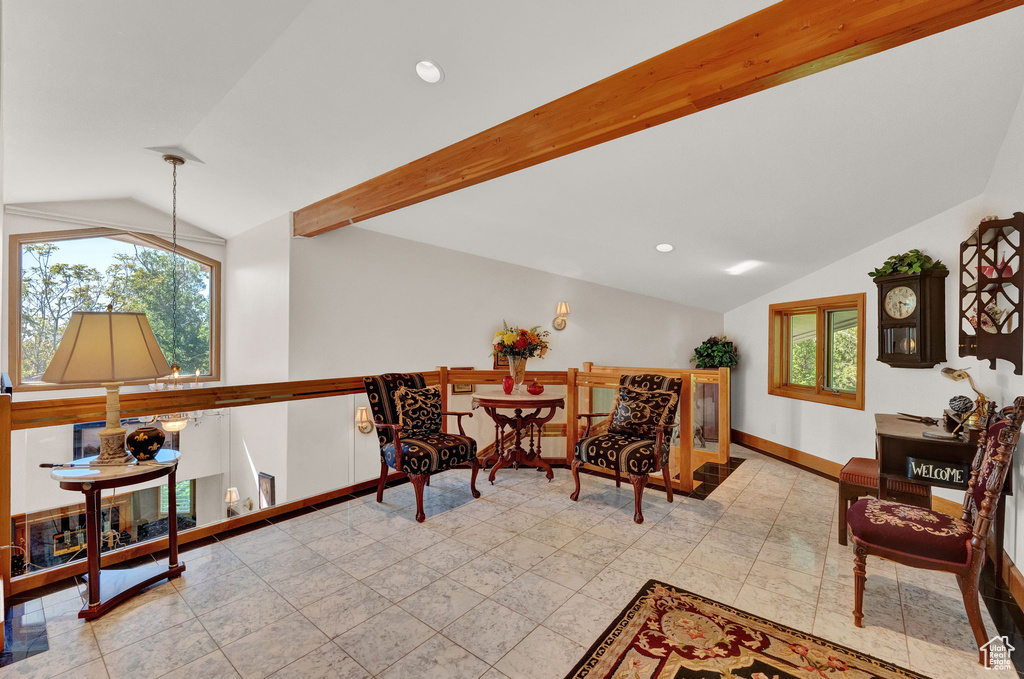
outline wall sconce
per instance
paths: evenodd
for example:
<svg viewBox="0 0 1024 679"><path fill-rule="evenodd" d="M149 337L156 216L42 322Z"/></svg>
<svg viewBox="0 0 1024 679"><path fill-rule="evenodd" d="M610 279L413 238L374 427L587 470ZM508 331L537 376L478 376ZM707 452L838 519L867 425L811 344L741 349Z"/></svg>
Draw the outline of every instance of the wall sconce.
<svg viewBox="0 0 1024 679"><path fill-rule="evenodd" d="M369 434L374 428L374 426L368 412L368 407L362 406L357 409L356 419L357 427L360 432L364 434Z"/></svg>
<svg viewBox="0 0 1024 679"><path fill-rule="evenodd" d="M566 316L570 315L570 308L567 302L561 300L556 307L556 317L552 320L552 325L554 329L559 331L564 330L567 324Z"/></svg>

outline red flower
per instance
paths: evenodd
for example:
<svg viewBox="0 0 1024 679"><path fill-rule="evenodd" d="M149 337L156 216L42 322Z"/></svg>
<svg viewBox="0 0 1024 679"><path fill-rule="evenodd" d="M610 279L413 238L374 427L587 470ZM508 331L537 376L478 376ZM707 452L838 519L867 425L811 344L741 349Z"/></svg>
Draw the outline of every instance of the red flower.
<svg viewBox="0 0 1024 679"><path fill-rule="evenodd" d="M520 335L527 335L528 333L529 332L525 329L520 329L519 331Z"/></svg>
<svg viewBox="0 0 1024 679"><path fill-rule="evenodd" d="M792 652L800 656L805 656L809 653L809 649L807 647L800 644L790 644L788 647Z"/></svg>
<svg viewBox="0 0 1024 679"><path fill-rule="evenodd" d="M517 349L521 350L526 348L529 343L527 338L521 335L516 341L513 346Z"/></svg>
<svg viewBox="0 0 1024 679"><path fill-rule="evenodd" d="M845 672L849 669L846 663L837 658L833 656L829 656L827 664L830 668Z"/></svg>

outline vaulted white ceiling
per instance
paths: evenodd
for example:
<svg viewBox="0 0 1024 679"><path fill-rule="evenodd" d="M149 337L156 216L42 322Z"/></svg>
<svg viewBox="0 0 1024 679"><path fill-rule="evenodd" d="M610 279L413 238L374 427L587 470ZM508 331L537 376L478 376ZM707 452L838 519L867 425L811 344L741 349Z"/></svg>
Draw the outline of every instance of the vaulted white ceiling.
<svg viewBox="0 0 1024 679"><path fill-rule="evenodd" d="M762 8L768 1L650 0L635 8L607 0L577 3L524 0L514 5L468 1L209 0L5 0L3 7L5 203L126 197L167 210L170 168L145 147L180 145L204 161L179 170L179 215L225 238L396 167ZM724 311L983 192L1024 83L1024 9L1017 9L609 143L350 227L370 229L689 304ZM447 75L434 87L417 80L412 65L424 57L438 61ZM751 258L766 264L742 276L728 276L723 269ZM676 251L660 256L652 247L659 242L675 243Z"/></svg>

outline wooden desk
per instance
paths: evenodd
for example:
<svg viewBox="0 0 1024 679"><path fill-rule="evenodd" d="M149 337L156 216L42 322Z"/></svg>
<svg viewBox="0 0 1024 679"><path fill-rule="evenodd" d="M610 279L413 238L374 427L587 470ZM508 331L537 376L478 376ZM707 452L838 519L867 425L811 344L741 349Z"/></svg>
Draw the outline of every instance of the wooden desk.
<svg viewBox="0 0 1024 679"><path fill-rule="evenodd" d="M68 466L53 469L50 477L59 482L62 489L85 493L88 573L88 601L77 617L92 621L146 587L161 580L178 577L186 568L178 559L178 549L175 482L179 451L162 449L153 461L126 465L89 466L95 456L74 461ZM101 490L128 486L168 476L168 527L169 555L167 564L155 563L127 569L111 569L101 571L100 536ZM104 577L101 585L101 572Z"/></svg>
<svg viewBox="0 0 1024 679"><path fill-rule="evenodd" d="M947 433L941 426L924 424L907 420L896 414L875 414L876 428L876 456L879 461L879 499L887 499L887 479L896 480L931 486L965 490L967 485L947 484L907 478L907 457L939 462L953 462L971 464L977 451L977 444L963 441L959 439L947 440L928 438L924 436L924 432Z"/></svg>
<svg viewBox="0 0 1024 679"><path fill-rule="evenodd" d="M472 400L473 410L481 406L495 423L496 438L495 447L497 459L489 474L490 484L494 483L496 473L500 468L511 465L517 469L521 463L544 469L548 480L553 478L552 467L541 458L541 439L540 432L542 425L551 420L558 408L564 408L564 398L541 395L521 394L513 394L507 395L502 392L480 391ZM505 426L512 428L515 437L513 447L506 449L503 440ZM529 451L522 447L522 434L524 430L529 430ZM505 415L496 411L501 410L514 410L514 415ZM534 412L524 415L522 411L533 408ZM538 433L534 447L534 432ZM546 408L547 412L541 414Z"/></svg>

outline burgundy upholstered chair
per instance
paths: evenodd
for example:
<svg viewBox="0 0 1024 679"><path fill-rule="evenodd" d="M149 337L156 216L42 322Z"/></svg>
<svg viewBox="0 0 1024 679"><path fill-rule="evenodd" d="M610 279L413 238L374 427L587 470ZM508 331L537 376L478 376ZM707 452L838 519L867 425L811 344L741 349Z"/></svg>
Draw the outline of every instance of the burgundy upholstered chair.
<svg viewBox="0 0 1024 679"><path fill-rule="evenodd" d="M905 504L874 499L860 499L847 511L846 518L855 547L854 571L855 579L855 598L854 619L856 626L862 626L867 555L875 555L908 566L953 573L960 588L967 615L979 648L979 662L984 663L981 647L988 642L979 604L978 582L1001 493L1018 440L1021 422L1024 417L1024 397L1018 397L1008 418L995 421L982 434L965 495L962 518L956 518L932 510Z"/></svg>

